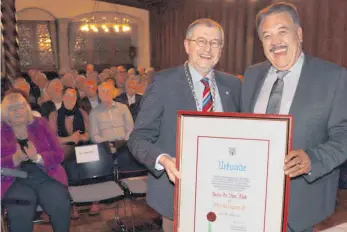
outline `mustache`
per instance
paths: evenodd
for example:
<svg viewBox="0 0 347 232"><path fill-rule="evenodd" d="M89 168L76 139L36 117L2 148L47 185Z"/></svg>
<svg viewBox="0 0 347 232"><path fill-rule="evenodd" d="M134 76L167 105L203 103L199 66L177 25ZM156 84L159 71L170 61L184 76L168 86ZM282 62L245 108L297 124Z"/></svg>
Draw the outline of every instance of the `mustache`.
<svg viewBox="0 0 347 232"><path fill-rule="evenodd" d="M273 52L278 49L284 49L288 47L285 45L277 45L279 46L275 46L271 47L269 51L272 52Z"/></svg>

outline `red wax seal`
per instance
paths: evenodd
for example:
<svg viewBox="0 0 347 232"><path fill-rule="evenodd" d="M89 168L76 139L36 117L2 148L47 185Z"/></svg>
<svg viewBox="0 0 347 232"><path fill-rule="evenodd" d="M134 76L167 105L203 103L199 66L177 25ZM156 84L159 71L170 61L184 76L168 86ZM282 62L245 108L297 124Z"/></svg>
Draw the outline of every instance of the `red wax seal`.
<svg viewBox="0 0 347 232"><path fill-rule="evenodd" d="M213 212L209 212L207 215L207 220L211 222L214 222L216 219L216 214Z"/></svg>

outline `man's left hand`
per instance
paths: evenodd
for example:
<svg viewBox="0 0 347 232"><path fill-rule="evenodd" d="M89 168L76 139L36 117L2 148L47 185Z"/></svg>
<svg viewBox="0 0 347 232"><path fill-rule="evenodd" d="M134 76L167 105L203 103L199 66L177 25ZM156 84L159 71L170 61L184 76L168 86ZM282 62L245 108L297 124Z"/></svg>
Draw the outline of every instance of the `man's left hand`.
<svg viewBox="0 0 347 232"><path fill-rule="evenodd" d="M308 155L304 150L300 149L301 150L294 150L290 152L286 155L284 163L285 163L284 168L284 170L285 174L292 178L305 174L308 174L311 170L311 163L310 159Z"/></svg>

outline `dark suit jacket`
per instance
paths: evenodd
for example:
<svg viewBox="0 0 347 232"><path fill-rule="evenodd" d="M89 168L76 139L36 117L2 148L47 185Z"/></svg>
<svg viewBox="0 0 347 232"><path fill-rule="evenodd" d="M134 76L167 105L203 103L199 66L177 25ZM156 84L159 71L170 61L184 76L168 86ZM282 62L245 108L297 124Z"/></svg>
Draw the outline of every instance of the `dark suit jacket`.
<svg viewBox="0 0 347 232"><path fill-rule="evenodd" d="M134 123L136 119L139 111L140 109L140 105L142 97L141 95L137 94L135 94L135 103L129 106L128 98L126 92L122 93L118 96L115 99L115 101L122 103L128 106L129 109L132 115L134 121Z"/></svg>
<svg viewBox="0 0 347 232"><path fill-rule="evenodd" d="M46 117L44 118L49 119L49 117L50 113L56 110L55 103L54 105L53 101L48 101L44 103L41 106L41 113L42 117Z"/></svg>
<svg viewBox="0 0 347 232"><path fill-rule="evenodd" d="M305 54L305 58L300 78L292 103L289 114L293 115L294 119L293 136L292 144L294 149L304 149L311 159L311 164L312 168L311 175L303 175L299 177L291 179L290 192L289 215L289 226L295 231L302 231L318 223L330 215L335 210L336 193L338 185L339 173L338 166L346 160L347 155L347 69ZM253 112L254 107L268 71L271 66L269 62L265 62L250 67L245 71L242 93L242 108L243 112Z"/></svg>
<svg viewBox="0 0 347 232"><path fill-rule="evenodd" d="M82 98L78 101L78 106L82 109L89 115L92 109L92 107L89 99L87 96ZM100 104L100 100L98 98L98 100Z"/></svg>
<svg viewBox="0 0 347 232"><path fill-rule="evenodd" d="M132 154L142 163L148 168L152 175L149 175L148 182L147 203L162 215L172 219L173 215L174 186L169 180L164 170L160 171L155 169L155 164L157 157L161 154L165 153L175 157L176 153L176 128L177 114L178 110L197 110L194 98L184 71L184 67L182 66L155 73L153 81L149 85L143 97L139 114L135 123L135 127L128 141L128 146ZM220 96L223 108L225 112L238 112L240 108L239 106L241 86L240 80L233 76L228 74L216 71L216 82Z"/></svg>

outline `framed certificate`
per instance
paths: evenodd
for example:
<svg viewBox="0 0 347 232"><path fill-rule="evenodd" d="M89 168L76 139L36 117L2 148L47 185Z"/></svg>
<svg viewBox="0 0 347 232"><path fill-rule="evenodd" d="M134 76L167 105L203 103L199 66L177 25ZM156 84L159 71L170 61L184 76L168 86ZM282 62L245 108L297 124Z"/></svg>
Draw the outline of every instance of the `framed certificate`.
<svg viewBox="0 0 347 232"><path fill-rule="evenodd" d="M178 115L177 132L177 167L183 176L175 185L174 231L189 232L286 232L289 191L289 178L284 175L284 158L291 148L292 116L282 116L228 113L207 113L180 111Z"/></svg>

